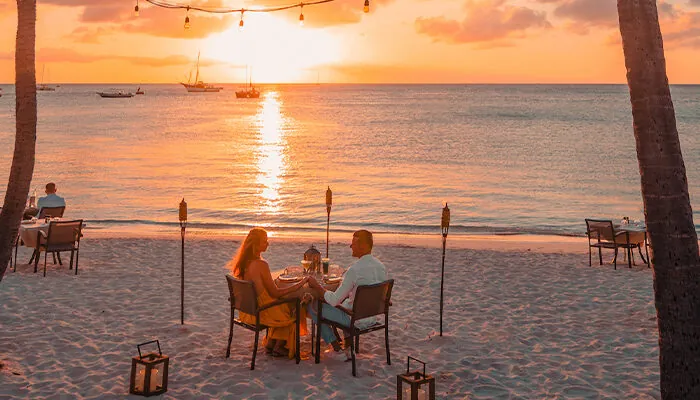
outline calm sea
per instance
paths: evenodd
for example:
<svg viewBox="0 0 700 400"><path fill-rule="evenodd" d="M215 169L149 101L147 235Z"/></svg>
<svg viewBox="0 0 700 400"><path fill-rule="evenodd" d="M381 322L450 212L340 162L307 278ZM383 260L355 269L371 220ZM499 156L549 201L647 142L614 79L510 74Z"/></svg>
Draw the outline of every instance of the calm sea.
<svg viewBox="0 0 700 400"><path fill-rule="evenodd" d="M173 229L177 222L177 204L184 197L188 203L191 228L241 233L256 224L280 231L323 231L326 223L324 192L329 185L333 191L332 230L349 230L364 226L377 232L438 233L442 204L447 201L452 211L451 233L525 233L571 235L583 234L586 216L644 218L628 91L625 85L344 85L266 86L260 99L235 99L233 85L219 93L191 94L178 85L144 85L145 95L127 99L101 99L95 92L113 87L135 91L137 85L61 85L56 92L38 92L39 112L36 166L32 186L41 195L45 182L54 181L69 204L66 216L85 218L93 229ZM672 91L696 224L700 219L700 86L673 86ZM4 197L14 141L14 88L4 84L0 108L0 193Z"/></svg>

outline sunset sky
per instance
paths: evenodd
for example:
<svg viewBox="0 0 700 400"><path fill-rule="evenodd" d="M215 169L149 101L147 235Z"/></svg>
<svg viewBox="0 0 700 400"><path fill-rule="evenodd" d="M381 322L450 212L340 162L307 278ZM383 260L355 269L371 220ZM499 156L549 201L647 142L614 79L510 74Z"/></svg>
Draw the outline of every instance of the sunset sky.
<svg viewBox="0 0 700 400"><path fill-rule="evenodd" d="M246 65L252 65L254 82L284 82L429 83L625 83L623 59L615 0L371 0L370 14L362 14L363 0L341 0L304 8L305 26L298 26L299 9L272 13L245 13L245 31L238 31L239 14L219 15L190 11L191 29L183 30L185 11L156 7L140 0L140 17L132 15L136 0L39 0L37 27L37 80L42 81L42 69L45 65L44 81L55 83L111 82L118 83L173 83L187 79L199 51L201 55L200 71L203 79L209 82L238 82L244 80ZM658 2L670 83L700 83L700 0ZM16 5L14 0L0 0L0 82L12 83L14 79L14 43L16 32ZM272 0L172 0L194 6L244 8L293 4L298 1Z"/></svg>

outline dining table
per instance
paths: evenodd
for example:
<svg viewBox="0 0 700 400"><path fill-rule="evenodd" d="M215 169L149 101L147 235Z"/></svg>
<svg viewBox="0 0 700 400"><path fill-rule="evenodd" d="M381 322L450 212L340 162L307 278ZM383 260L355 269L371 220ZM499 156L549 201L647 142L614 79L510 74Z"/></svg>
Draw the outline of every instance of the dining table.
<svg viewBox="0 0 700 400"><path fill-rule="evenodd" d="M626 240L628 239L628 243L638 245L639 254L645 264L649 263L642 253L641 245L642 246L648 247L648 240L646 228L643 224L633 223L615 223L614 227L616 234L625 233ZM623 252L623 259L626 259L627 255L626 252Z"/></svg>
<svg viewBox="0 0 700 400"><path fill-rule="evenodd" d="M320 272L305 272L299 267L288 267L275 278L274 281L278 288L286 288L297 283L307 276L311 276L315 278L319 284L329 291L335 291L339 286L342 281L342 277L345 271L341 268L332 269L327 275ZM305 294L310 294L315 300L316 295L315 291L306 285L284 296L284 298L298 298L303 301ZM314 355L315 323L312 318L311 337L311 355ZM314 300L309 304L315 304Z"/></svg>
<svg viewBox="0 0 700 400"><path fill-rule="evenodd" d="M17 241L17 246L21 245L25 247L33 249L34 251L28 263L31 264L34 260L36 253L37 243L40 231L44 232L44 234L48 234L48 231L51 221L65 221L71 219L68 219L57 217L52 218L44 218L40 219L34 218L30 220L23 220L20 225L18 235L20 240ZM84 222L82 226L86 226Z"/></svg>

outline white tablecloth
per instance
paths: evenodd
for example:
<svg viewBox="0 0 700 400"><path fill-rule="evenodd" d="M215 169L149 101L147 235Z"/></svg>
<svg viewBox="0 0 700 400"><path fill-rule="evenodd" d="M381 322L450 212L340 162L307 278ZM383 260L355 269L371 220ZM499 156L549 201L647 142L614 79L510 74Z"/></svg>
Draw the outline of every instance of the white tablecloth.
<svg viewBox="0 0 700 400"><path fill-rule="evenodd" d="M30 223L28 224L24 223L20 224L19 235L25 247L36 248L37 243L38 231L40 230L47 233L48 231L49 224L45 223L43 219L41 222L37 221L36 223Z"/></svg>

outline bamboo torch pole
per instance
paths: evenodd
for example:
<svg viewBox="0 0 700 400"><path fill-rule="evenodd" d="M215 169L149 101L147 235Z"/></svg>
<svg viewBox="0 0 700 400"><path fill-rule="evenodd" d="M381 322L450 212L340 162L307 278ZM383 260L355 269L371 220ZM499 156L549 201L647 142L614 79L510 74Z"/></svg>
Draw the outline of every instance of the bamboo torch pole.
<svg viewBox="0 0 700 400"><path fill-rule="evenodd" d="M450 211L446 203L442 211L441 227L442 235L442 256L441 275L440 298L440 336L444 335L443 334L443 310L444 274L445 257L446 245L446 239L448 234L450 219Z"/></svg>
<svg viewBox="0 0 700 400"><path fill-rule="evenodd" d="M187 204L183 198L179 206L179 221L181 229L181 324L184 325L184 276L185 268L184 270L185 254L184 248L185 244L185 234L187 223Z"/></svg>

